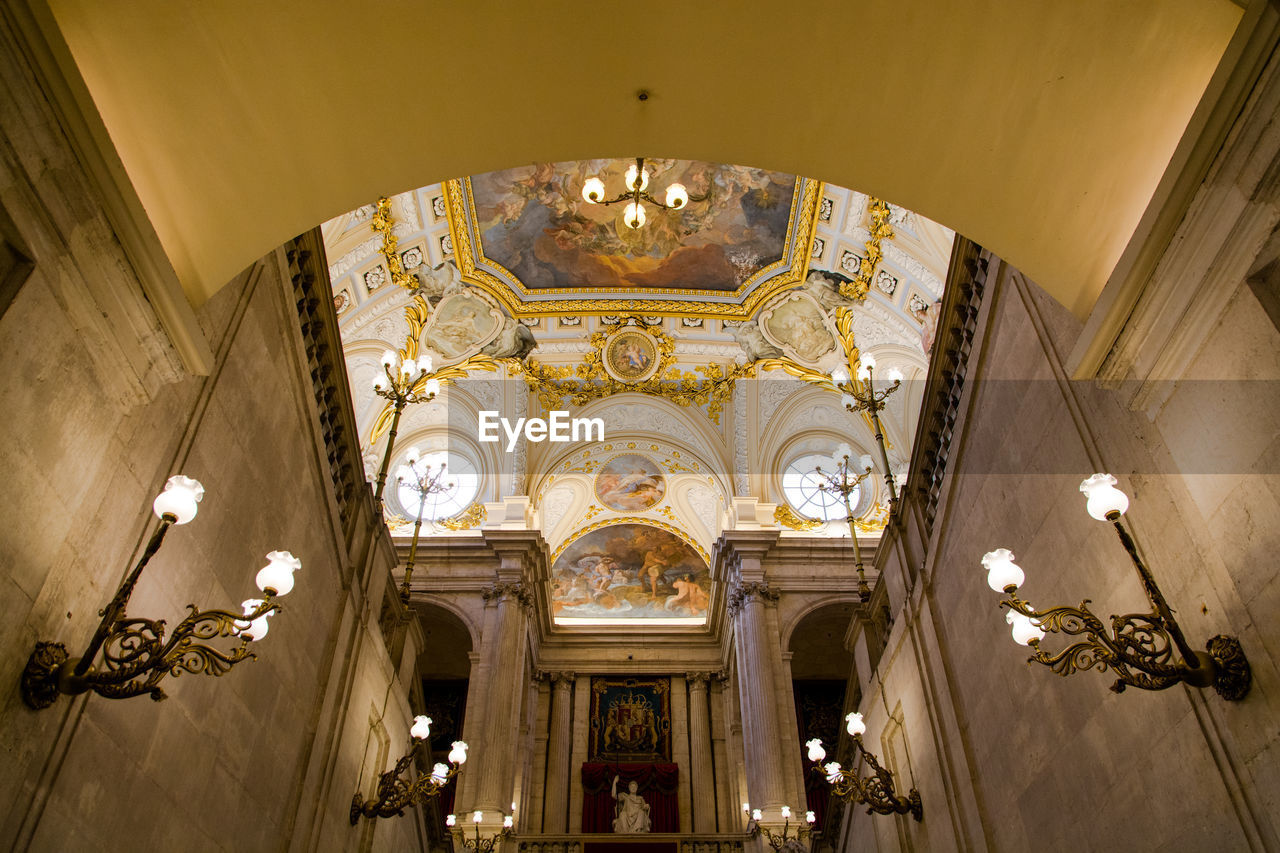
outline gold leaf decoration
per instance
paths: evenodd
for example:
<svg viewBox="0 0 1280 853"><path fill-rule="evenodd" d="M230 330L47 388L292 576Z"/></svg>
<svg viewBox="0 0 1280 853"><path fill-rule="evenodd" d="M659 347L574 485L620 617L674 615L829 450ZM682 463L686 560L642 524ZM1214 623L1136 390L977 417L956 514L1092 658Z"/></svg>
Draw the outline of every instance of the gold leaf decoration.
<svg viewBox="0 0 1280 853"><path fill-rule="evenodd" d="M821 526L823 522L819 520L806 518L798 515L786 504L780 504L774 510L774 520L785 527L796 530L805 531L813 530Z"/></svg>
<svg viewBox="0 0 1280 853"><path fill-rule="evenodd" d="M482 503L477 500L459 514L437 522L441 526L450 530L457 531L471 529L480 525L487 517L487 513Z"/></svg>
<svg viewBox="0 0 1280 853"><path fill-rule="evenodd" d="M840 292L844 297L861 302L866 298L874 275L883 257L881 242L885 239L892 239L894 232L890 223L891 210L887 203L877 198L869 198L869 207L871 219L869 240L864 244L865 255L860 262L858 274L849 282L841 282Z"/></svg>

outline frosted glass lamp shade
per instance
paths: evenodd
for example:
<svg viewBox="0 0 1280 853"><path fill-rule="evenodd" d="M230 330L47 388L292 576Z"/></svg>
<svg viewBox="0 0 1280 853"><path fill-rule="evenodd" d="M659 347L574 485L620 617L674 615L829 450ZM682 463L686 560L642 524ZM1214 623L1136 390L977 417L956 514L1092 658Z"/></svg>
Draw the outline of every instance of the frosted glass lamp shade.
<svg viewBox="0 0 1280 853"><path fill-rule="evenodd" d="M479 810L473 812L472 821L477 824L481 823L483 819L483 812Z"/></svg>
<svg viewBox="0 0 1280 853"><path fill-rule="evenodd" d="M409 377L413 377L416 373L417 369L417 365L415 360L411 358L407 358L402 362L400 370L402 376Z"/></svg>
<svg viewBox="0 0 1280 853"><path fill-rule="evenodd" d="M191 478L181 475L174 475L167 480L163 490L153 501L153 510L157 516L163 520L166 515L172 516L174 524L184 524L192 520L197 514L198 504L202 499L204 492L202 484Z"/></svg>
<svg viewBox="0 0 1280 853"><path fill-rule="evenodd" d="M808 741L806 744L808 751L807 755L809 760L815 762L820 762L827 756L823 747L820 739L815 738Z"/></svg>
<svg viewBox="0 0 1280 853"><path fill-rule="evenodd" d="M984 554L981 560L982 565L988 572L987 581L989 586L996 592L1010 592L1020 587L1026 578L1022 569L1013 562L1014 554L1007 549L1001 548Z"/></svg>
<svg viewBox="0 0 1280 853"><path fill-rule="evenodd" d="M875 359L869 354L864 354L860 356L860 363L858 369L858 378L864 381L869 379L871 373L874 369L876 365Z"/></svg>
<svg viewBox="0 0 1280 853"><path fill-rule="evenodd" d="M440 393L441 385L439 380L433 377L426 381L424 388L426 394L433 397L438 395Z"/></svg>
<svg viewBox="0 0 1280 853"><path fill-rule="evenodd" d="M851 376L845 366L837 366L831 373L832 380L837 384L848 382Z"/></svg>
<svg viewBox="0 0 1280 853"><path fill-rule="evenodd" d="M1115 477L1106 473L1096 473L1081 483L1079 490L1087 496L1087 512L1094 518L1101 521L1113 520L1107 516L1112 514L1123 515L1127 510L1129 503L1128 497L1116 487L1117 481Z"/></svg>
<svg viewBox="0 0 1280 853"><path fill-rule="evenodd" d="M504 829L509 829L513 828L514 822L513 816L509 815L505 816L504 815L503 824Z"/></svg>
<svg viewBox="0 0 1280 853"><path fill-rule="evenodd" d="M416 465L422 456L420 448L415 445L409 447L406 451L406 460L410 466Z"/></svg>
<svg viewBox="0 0 1280 853"><path fill-rule="evenodd" d="M643 205L635 202L631 202L626 205L623 212L623 220L627 227L634 229L641 227L646 223L646 213Z"/></svg>
<svg viewBox="0 0 1280 853"><path fill-rule="evenodd" d="M433 369L433 360L430 355L422 355L418 360L417 364L420 371L424 373L430 373Z"/></svg>
<svg viewBox="0 0 1280 853"><path fill-rule="evenodd" d="M750 807L749 803L745 802L742 805L742 809L744 813L750 813Z"/></svg>
<svg viewBox="0 0 1280 853"><path fill-rule="evenodd" d="M627 170L625 174L625 179L626 189L629 191L636 189L637 178L639 181L639 188L642 192L647 189L649 180L647 170L638 169L636 165L632 164Z"/></svg>
<svg viewBox="0 0 1280 853"><path fill-rule="evenodd" d="M758 808L752 810L751 816L753 820L758 821L762 820L763 817L762 810Z"/></svg>
<svg viewBox="0 0 1280 853"><path fill-rule="evenodd" d="M850 445L846 443L841 443L836 449L835 453L837 461L843 458L851 457L853 455L853 451Z"/></svg>
<svg viewBox="0 0 1280 853"><path fill-rule="evenodd" d="M235 625L239 630L240 635L251 641L259 641L267 635L268 631L267 619L275 611L271 611L251 621L236 621ZM264 602L260 599L249 599L242 602L243 614L247 616L255 612Z"/></svg>
<svg viewBox="0 0 1280 853"><path fill-rule="evenodd" d="M431 774L432 779L437 786L441 786L447 783L449 771L448 765L441 763L434 763Z"/></svg>
<svg viewBox="0 0 1280 853"><path fill-rule="evenodd" d="M584 182L582 193L584 200L590 203L598 203L603 200L604 196L605 188L603 181L599 178L593 177Z"/></svg>
<svg viewBox="0 0 1280 853"><path fill-rule="evenodd" d="M1038 641L1046 637L1046 632L1042 629L1029 617L1011 610L1006 616L1007 623L1011 625L1013 639L1020 645L1029 645L1033 640Z"/></svg>
<svg viewBox="0 0 1280 853"><path fill-rule="evenodd" d="M398 353L392 350L385 350L381 356L381 362L385 368L389 369L394 368L399 359Z"/></svg>
<svg viewBox="0 0 1280 853"><path fill-rule="evenodd" d="M832 762L824 765L824 772L829 783L834 784L840 780L842 775L842 767L840 763L836 762Z"/></svg>
<svg viewBox="0 0 1280 853"><path fill-rule="evenodd" d="M445 822L447 827L452 827L456 825L456 814L447 814Z"/></svg>
<svg viewBox="0 0 1280 853"><path fill-rule="evenodd" d="M401 482L410 483L416 479L414 476L413 469L406 465L401 465L396 470L396 479Z"/></svg>
<svg viewBox="0 0 1280 853"><path fill-rule="evenodd" d="M373 378L372 383L375 391L381 391L386 389L389 385L390 380L389 379L384 370L384 372L376 374Z"/></svg>
<svg viewBox="0 0 1280 853"><path fill-rule="evenodd" d="M272 551L267 555L268 565L259 571L256 577L256 583L260 590L267 593L282 596L288 594L294 587L293 573L301 569L301 561L287 551Z"/></svg>
<svg viewBox="0 0 1280 853"><path fill-rule="evenodd" d="M862 454L859 459L859 466L862 471L869 471L874 467L872 457L870 454Z"/></svg>
<svg viewBox="0 0 1280 853"><path fill-rule="evenodd" d="M785 805L781 807L781 816L785 819L790 819L791 815L791 810L789 806Z"/></svg>
<svg viewBox="0 0 1280 853"><path fill-rule="evenodd" d="M885 375L888 380L895 383L900 382L904 379L904 375L900 369L896 367L892 367L887 370Z"/></svg>
<svg viewBox="0 0 1280 853"><path fill-rule="evenodd" d="M429 736L430 730L431 718L424 715L419 715L414 717L414 722L410 730L411 737L417 739L424 740Z"/></svg>
<svg viewBox="0 0 1280 853"><path fill-rule="evenodd" d="M684 186L679 183L673 183L668 188L666 194L666 202L667 206L673 209L682 209L687 203L689 198L688 193Z"/></svg>
<svg viewBox="0 0 1280 853"><path fill-rule="evenodd" d="M448 756L449 762L458 765L465 764L467 757L466 753L469 745L462 741L456 741L452 743L452 748Z"/></svg>
<svg viewBox="0 0 1280 853"><path fill-rule="evenodd" d="M853 409L857 407L858 403L857 398L849 394L843 394L841 397L841 403L848 409Z"/></svg>
<svg viewBox="0 0 1280 853"><path fill-rule="evenodd" d="M854 712L846 715L847 731L850 735L856 736L864 734L866 730L866 726L863 720L863 715L859 712Z"/></svg>
<svg viewBox="0 0 1280 853"><path fill-rule="evenodd" d="M816 816L814 811L810 810L805 812L805 819L807 823L812 824L816 822Z"/></svg>

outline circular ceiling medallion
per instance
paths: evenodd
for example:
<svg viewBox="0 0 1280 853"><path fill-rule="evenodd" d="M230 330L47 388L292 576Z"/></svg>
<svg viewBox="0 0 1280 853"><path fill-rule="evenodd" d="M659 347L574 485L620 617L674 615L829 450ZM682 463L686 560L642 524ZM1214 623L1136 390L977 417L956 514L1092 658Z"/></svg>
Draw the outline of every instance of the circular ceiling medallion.
<svg viewBox="0 0 1280 853"><path fill-rule="evenodd" d="M606 372L617 380L628 383L642 382L651 377L657 370L659 363L657 348L653 338L649 334L633 329L626 329L616 333L609 338L604 347L603 361Z"/></svg>

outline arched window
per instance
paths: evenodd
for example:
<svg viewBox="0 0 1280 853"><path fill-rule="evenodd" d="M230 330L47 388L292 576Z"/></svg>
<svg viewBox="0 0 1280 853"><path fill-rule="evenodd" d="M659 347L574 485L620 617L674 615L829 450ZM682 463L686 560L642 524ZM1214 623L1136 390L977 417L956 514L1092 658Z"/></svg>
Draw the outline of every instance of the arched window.
<svg viewBox="0 0 1280 853"><path fill-rule="evenodd" d="M420 475L426 473L428 465L433 473L437 471L442 463L447 463L443 482L453 486L441 492L428 495L422 513L423 521L435 521L452 517L468 507L475 499L479 491L480 479L478 468L471 459L458 453L442 450L423 454L415 468ZM408 483L398 482L396 492L399 503L406 517L411 520L416 518L421 500L418 491Z"/></svg>
<svg viewBox="0 0 1280 853"><path fill-rule="evenodd" d="M820 466L825 475L836 471L837 462L829 456L810 452L795 459L785 469L782 478L782 490L786 501L798 515L823 521L844 520L846 516L846 508L844 502L838 494L822 491L818 487L826 481L815 470ZM856 511L860 505L863 490L857 486L850 495L850 502Z"/></svg>

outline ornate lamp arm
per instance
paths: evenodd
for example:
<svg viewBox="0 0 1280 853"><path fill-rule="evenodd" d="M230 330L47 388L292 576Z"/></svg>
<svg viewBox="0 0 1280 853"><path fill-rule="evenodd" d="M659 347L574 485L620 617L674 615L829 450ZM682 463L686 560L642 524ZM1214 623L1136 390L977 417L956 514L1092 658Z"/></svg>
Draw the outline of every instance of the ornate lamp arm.
<svg viewBox="0 0 1280 853"><path fill-rule="evenodd" d="M423 803L436 796L457 774L466 760L467 745L462 741L455 742L449 756L449 764L437 763L429 775L423 774L411 780L406 774L414 762L419 750L428 740L430 717L417 716L411 729L411 745L406 754L398 760L392 769L381 774L375 792L375 798L366 801L358 791L353 797L350 810L350 825L356 825L362 816L372 819L402 816L405 808L418 803Z"/></svg>
<svg viewBox="0 0 1280 853"><path fill-rule="evenodd" d="M504 816L501 830L482 836L480 829L482 812L478 811L473 813L474 835L469 839L463 831L459 831L456 836L464 848L471 853L492 853L498 841L513 834L514 822L513 814ZM454 815L449 815L445 824L450 827L454 827Z"/></svg>
<svg viewBox="0 0 1280 853"><path fill-rule="evenodd" d="M805 838L818 835L813 825L815 819L813 811L806 812L806 824L796 823L794 836L790 833L791 827L790 821L791 809L785 806L782 811L784 822L781 832L775 832L761 823L763 816L760 809L749 811L750 817L747 828L749 837L763 836L773 850L780 851L789 843L796 843ZM749 805L744 803L744 808L749 810Z"/></svg>
<svg viewBox="0 0 1280 853"><path fill-rule="evenodd" d="M63 643L38 641L21 677L21 692L26 705L35 709L49 708L61 693L74 695L91 691L110 699L128 698L146 693L159 702L167 696L158 683L167 675L178 676L184 672L220 676L245 659L256 658L247 645L267 635L267 618L281 609L275 598L288 593L294 585L293 574L301 565L289 552L275 551L268 555L269 564L258 573L257 584L266 598L245 601L243 614L221 609L201 610L194 604L187 605L190 613L177 624L168 640L165 636L166 621L127 617L127 608L132 592L146 566L159 549L170 526L192 520L204 491L200 483L180 475L170 478L163 493L155 500L155 510L161 521L139 560L110 601L99 613L102 618L83 654L72 659ZM240 643L227 652L202 642L220 637L240 637ZM101 670L93 667L101 654Z"/></svg>
<svg viewBox="0 0 1280 853"><path fill-rule="evenodd" d="M373 381L373 387L376 394L392 402L393 412L386 447L375 484L375 503L380 510L390 462L393 453L400 420L406 405L429 402L436 397L440 389L439 379L429 376L433 363L428 355L416 361L412 359L401 360L400 354L390 349L382 354L383 373L376 375Z"/></svg>
<svg viewBox="0 0 1280 853"><path fill-rule="evenodd" d="M865 411L871 417L877 444L885 470L885 481L890 497L890 510L892 514L897 504L897 495L895 482L890 465L879 414L886 406L886 399L901 387L901 375L894 377L895 369L891 369L889 374L893 381L892 385L880 391L874 389L874 374L875 360L868 354L861 357L861 367L858 378L863 382L860 386L854 383L845 368L837 368L832 374L833 385L842 395L842 401L848 411L855 413Z"/></svg>
<svg viewBox="0 0 1280 853"><path fill-rule="evenodd" d="M871 590L866 580L864 567L856 535L855 517L851 496L871 473L870 455L863 455L864 472L860 474L852 473L850 459L851 451L843 453L835 471L830 474L825 474L820 466L815 468L815 473L826 481L816 486L821 492L840 496L846 510L846 517L854 552L859 598L863 603L870 602Z"/></svg>
<svg viewBox="0 0 1280 853"><path fill-rule="evenodd" d="M852 740L861 757L873 772L865 778L859 778L857 771L841 769L838 764L828 765L828 772L815 764L814 771L826 774L836 796L849 801L867 805L867 814L910 814L917 822L922 821L923 812L921 796L915 788L910 789L905 799L896 793L893 774L881 765L876 756L865 748L860 734L852 736Z"/></svg>

